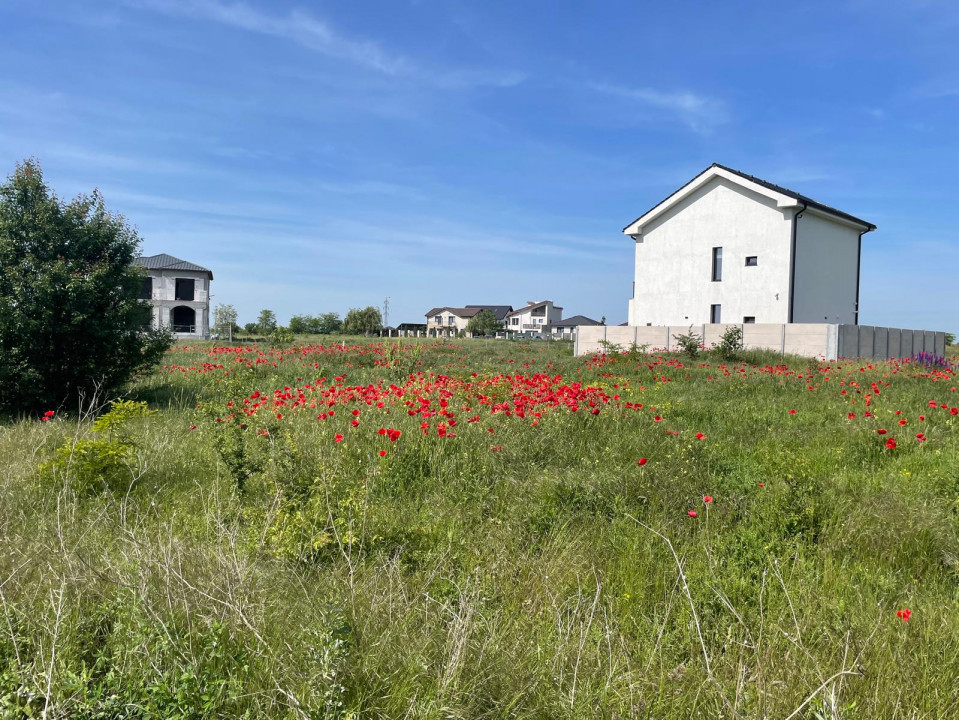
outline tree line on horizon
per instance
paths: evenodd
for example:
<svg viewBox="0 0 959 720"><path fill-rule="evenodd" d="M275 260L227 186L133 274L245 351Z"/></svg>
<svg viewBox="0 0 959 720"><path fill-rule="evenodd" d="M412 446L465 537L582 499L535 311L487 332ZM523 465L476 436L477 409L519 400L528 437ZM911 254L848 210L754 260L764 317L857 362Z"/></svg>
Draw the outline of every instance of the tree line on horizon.
<svg viewBox="0 0 959 720"><path fill-rule="evenodd" d="M220 304L214 310L214 331L222 337L230 333L250 335L272 336L278 332L294 335L355 334L375 334L382 330L382 317L379 309L374 306L363 308L353 308L348 311L345 318L341 318L339 313L333 312L320 313L315 315L303 314L292 315L287 326L280 326L274 311L267 309L261 310L256 321L247 323L242 326L238 324L238 313L232 304Z"/></svg>

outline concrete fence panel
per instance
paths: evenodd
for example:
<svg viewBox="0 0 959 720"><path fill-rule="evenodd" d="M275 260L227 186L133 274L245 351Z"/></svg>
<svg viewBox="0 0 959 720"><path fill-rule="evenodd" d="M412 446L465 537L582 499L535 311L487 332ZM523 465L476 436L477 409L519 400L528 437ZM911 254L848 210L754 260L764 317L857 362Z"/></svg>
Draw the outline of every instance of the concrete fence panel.
<svg viewBox="0 0 959 720"><path fill-rule="evenodd" d="M783 348L783 352L787 354L795 354L809 357L826 356L828 345L828 324L786 324Z"/></svg>
<svg viewBox="0 0 959 720"><path fill-rule="evenodd" d="M874 352L872 356L886 358L890 357L889 352L889 336L891 332L889 328L877 327L874 330Z"/></svg>
<svg viewBox="0 0 959 720"><path fill-rule="evenodd" d="M743 324L743 346L750 349L767 349L782 352L784 339L784 324Z"/></svg>
<svg viewBox="0 0 959 720"><path fill-rule="evenodd" d="M663 349L667 348L669 344L668 327L664 326L638 326L636 329L636 343L641 346L645 345L652 349Z"/></svg>

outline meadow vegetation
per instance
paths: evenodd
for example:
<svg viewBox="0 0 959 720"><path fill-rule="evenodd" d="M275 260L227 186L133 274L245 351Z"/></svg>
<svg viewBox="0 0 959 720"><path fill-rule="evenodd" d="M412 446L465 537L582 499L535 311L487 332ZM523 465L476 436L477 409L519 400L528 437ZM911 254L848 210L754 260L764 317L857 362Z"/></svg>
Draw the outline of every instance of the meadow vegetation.
<svg viewBox="0 0 959 720"><path fill-rule="evenodd" d="M646 350L574 358L567 344L494 341L337 342L283 347L191 345L172 348L158 371L139 374L124 399L87 396L81 405L3 422L0 439L0 717L105 718L281 717L286 718L943 718L959 716L959 406L954 369L946 363L841 361L828 363L754 352L700 352L695 359Z"/></svg>

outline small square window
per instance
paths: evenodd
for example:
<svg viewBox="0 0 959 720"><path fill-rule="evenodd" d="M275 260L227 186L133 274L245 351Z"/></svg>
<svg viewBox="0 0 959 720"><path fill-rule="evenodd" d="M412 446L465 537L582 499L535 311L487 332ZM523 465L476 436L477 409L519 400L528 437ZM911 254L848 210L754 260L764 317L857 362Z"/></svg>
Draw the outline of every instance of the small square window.
<svg viewBox="0 0 959 720"><path fill-rule="evenodd" d="M745 260L745 266L750 267L758 266L758 256L747 256Z"/></svg>
<svg viewBox="0 0 959 720"><path fill-rule="evenodd" d="M755 321L755 316L744 316L743 321L744 324L755 324L756 320Z"/></svg>

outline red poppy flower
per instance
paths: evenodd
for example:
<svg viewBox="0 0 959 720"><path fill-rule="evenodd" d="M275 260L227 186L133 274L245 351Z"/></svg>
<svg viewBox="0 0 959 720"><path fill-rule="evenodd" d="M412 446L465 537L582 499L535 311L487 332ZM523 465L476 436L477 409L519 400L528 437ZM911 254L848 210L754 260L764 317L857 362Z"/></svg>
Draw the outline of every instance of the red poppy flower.
<svg viewBox="0 0 959 720"><path fill-rule="evenodd" d="M657 415L653 418L654 422L658 422L662 421L662 417Z"/></svg>
<svg viewBox="0 0 959 720"><path fill-rule="evenodd" d="M850 412L847 416L847 419L854 419L857 417L855 413Z"/></svg>
<svg viewBox="0 0 959 720"><path fill-rule="evenodd" d="M926 439L925 435L922 433L916 433L916 438L918 442L924 442Z"/></svg>
<svg viewBox="0 0 959 720"><path fill-rule="evenodd" d="M877 429L877 434L882 435L883 435L887 434L887 430L885 429Z"/></svg>
<svg viewBox="0 0 959 720"><path fill-rule="evenodd" d="M903 609L897 610L896 617L900 619L904 622L907 622L910 618L911 614L911 610L907 608Z"/></svg>
<svg viewBox="0 0 959 720"><path fill-rule="evenodd" d="M189 427L190 430L193 430L197 429L197 426L193 424L192 423Z"/></svg>
<svg viewBox="0 0 959 720"><path fill-rule="evenodd" d="M341 443L345 437L341 434L338 433L334 435L334 439L336 443Z"/></svg>
<svg viewBox="0 0 959 720"><path fill-rule="evenodd" d="M887 448L891 450L891 449L895 449L897 445L895 440L891 438L885 442L886 449Z"/></svg>
<svg viewBox="0 0 959 720"><path fill-rule="evenodd" d="M898 421L898 423L900 426L904 426L907 424L907 420L906 419L902 419Z"/></svg>
<svg viewBox="0 0 959 720"><path fill-rule="evenodd" d="M794 415L798 412L794 409L790 409L788 412L789 414Z"/></svg>
<svg viewBox="0 0 959 720"><path fill-rule="evenodd" d="M354 419L350 420L350 425L355 428L356 427L360 424L358 420Z"/></svg>
<svg viewBox="0 0 959 720"><path fill-rule="evenodd" d="M645 465L648 461L648 459L644 457L641 457L637 462L637 466L641 466Z"/></svg>
<svg viewBox="0 0 959 720"><path fill-rule="evenodd" d="M698 513L697 512L693 510L688 510L687 514L690 518L694 518L698 517Z"/></svg>
<svg viewBox="0 0 959 720"><path fill-rule="evenodd" d="M381 457L385 457L387 453L385 450L380 450L379 452L379 456Z"/></svg>
<svg viewBox="0 0 959 720"><path fill-rule="evenodd" d="M695 437L700 440L705 439L706 435L701 432L697 432L699 433L696 433Z"/></svg>
<svg viewBox="0 0 959 720"><path fill-rule="evenodd" d="M709 495L705 495L703 499L705 503L709 503L713 502L713 497Z"/></svg>
<svg viewBox="0 0 959 720"><path fill-rule="evenodd" d="M758 487L762 488L764 487L764 483L760 482L756 484Z"/></svg>

